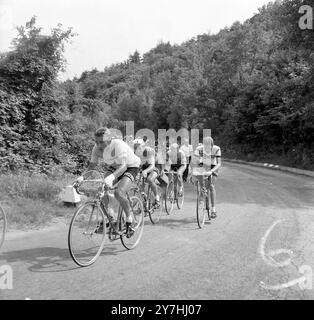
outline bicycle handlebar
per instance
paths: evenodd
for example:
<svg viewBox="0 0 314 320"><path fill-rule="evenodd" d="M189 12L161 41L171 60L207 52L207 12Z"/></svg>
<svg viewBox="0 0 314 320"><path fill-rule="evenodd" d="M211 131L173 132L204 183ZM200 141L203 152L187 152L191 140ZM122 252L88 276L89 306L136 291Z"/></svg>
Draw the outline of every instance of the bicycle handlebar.
<svg viewBox="0 0 314 320"><path fill-rule="evenodd" d="M178 172L176 171L170 170L172 171L164 171L165 174L171 174L178 175Z"/></svg>
<svg viewBox="0 0 314 320"><path fill-rule="evenodd" d="M112 187L106 185L103 179L96 179L92 180L83 180L81 183L75 182L72 184L75 189L77 193L82 195L85 193L80 192L79 188L83 182L93 182L102 183L102 187L105 192L112 191L116 190L116 186Z"/></svg>
<svg viewBox="0 0 314 320"><path fill-rule="evenodd" d="M210 177L211 175L216 176L217 176L217 173L213 172L209 173L210 172L207 172L203 173L192 173L193 176L199 176Z"/></svg>
<svg viewBox="0 0 314 320"><path fill-rule="evenodd" d="M212 175L214 173L194 173L191 175L196 176L203 176L208 177Z"/></svg>

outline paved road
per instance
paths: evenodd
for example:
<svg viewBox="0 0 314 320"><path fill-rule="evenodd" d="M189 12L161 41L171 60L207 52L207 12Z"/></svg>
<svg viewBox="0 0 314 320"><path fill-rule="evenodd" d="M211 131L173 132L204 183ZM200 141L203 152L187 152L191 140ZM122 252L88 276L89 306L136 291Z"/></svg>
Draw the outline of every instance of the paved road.
<svg viewBox="0 0 314 320"><path fill-rule="evenodd" d="M13 269L13 290L0 290L0 299L198 299L313 299L314 295L311 289L310 272L314 264L314 179L284 173L261 168L256 168L235 164L226 164L217 183L218 203L218 218L201 230L197 226L195 216L195 192L192 186L186 186L186 200L183 210L174 212L172 216L164 216L159 225L153 226L147 219L141 245L135 251L126 251L119 242L107 245L103 253L93 266L86 268L78 268L70 258L67 246L67 224L63 223L52 229L17 236L9 235L0 254L0 265L10 265ZM303 276L300 271L305 271L307 282L303 282L304 290L295 280ZM276 290L266 287L285 284L293 286ZM277 255L271 256L271 250L292 250L292 254L282 251Z"/></svg>

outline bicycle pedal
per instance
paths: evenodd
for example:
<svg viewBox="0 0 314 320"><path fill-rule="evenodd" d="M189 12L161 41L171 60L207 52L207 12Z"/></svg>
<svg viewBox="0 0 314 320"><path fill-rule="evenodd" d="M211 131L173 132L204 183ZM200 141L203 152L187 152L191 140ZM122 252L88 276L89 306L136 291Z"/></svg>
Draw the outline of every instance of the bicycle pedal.
<svg viewBox="0 0 314 320"><path fill-rule="evenodd" d="M126 236L128 239L132 237L134 235L135 231L131 230L129 230L126 234Z"/></svg>
<svg viewBox="0 0 314 320"><path fill-rule="evenodd" d="M111 242L113 242L119 239L119 236L117 235L113 235L110 239Z"/></svg>
<svg viewBox="0 0 314 320"><path fill-rule="evenodd" d="M136 230L132 228L128 227L127 227L125 231L125 234L127 238L131 238L134 234Z"/></svg>

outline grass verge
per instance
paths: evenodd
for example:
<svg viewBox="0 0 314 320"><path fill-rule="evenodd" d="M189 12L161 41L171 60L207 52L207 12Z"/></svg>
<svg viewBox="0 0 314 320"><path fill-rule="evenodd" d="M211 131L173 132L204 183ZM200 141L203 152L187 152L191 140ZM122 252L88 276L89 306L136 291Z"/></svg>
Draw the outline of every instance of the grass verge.
<svg viewBox="0 0 314 320"><path fill-rule="evenodd" d="M37 228L48 225L53 219L66 217L73 213L74 208L65 207L58 197L63 187L70 184L74 177L69 175L61 175L54 177L49 177L43 174L33 174L21 172L19 173L2 174L0 177L0 184L1 204L6 213L8 222L8 230L13 229L30 229Z"/></svg>

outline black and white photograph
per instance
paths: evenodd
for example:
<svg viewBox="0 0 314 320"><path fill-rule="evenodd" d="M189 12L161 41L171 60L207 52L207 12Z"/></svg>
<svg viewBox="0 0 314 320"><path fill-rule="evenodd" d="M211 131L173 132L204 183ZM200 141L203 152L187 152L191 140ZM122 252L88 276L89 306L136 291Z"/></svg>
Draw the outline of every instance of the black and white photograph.
<svg viewBox="0 0 314 320"><path fill-rule="evenodd" d="M66 0L0 0L0 301L50 300L93 300L104 303L102 312L117 319L179 316L185 318L210 314L206 303L221 300L235 301L314 300L314 0Z"/></svg>

